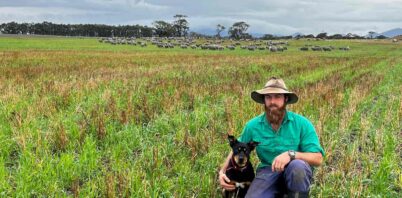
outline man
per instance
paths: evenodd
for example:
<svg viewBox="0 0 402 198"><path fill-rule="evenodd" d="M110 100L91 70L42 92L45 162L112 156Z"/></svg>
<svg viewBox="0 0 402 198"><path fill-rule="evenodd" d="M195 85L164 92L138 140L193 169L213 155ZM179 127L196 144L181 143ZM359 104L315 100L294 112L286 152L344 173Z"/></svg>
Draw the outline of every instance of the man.
<svg viewBox="0 0 402 198"><path fill-rule="evenodd" d="M287 193L288 197L308 197L311 180L313 175L311 166L317 166L321 165L324 153L312 123L306 118L293 112L286 110L286 104L295 104L298 100L298 96L293 92L289 92L283 80L279 78L271 77L263 89L251 92L251 98L256 102L264 105L265 111L266 112L250 120L246 125L238 141L246 143L251 141L260 142L256 149L257 155L260 160L256 173L256 177L251 184L246 196L250 198L259 197L277 197ZM230 153L223 165L219 173L219 180L221 187L227 190L234 190L236 186L228 184L229 180L225 174L226 168L233 153Z"/></svg>

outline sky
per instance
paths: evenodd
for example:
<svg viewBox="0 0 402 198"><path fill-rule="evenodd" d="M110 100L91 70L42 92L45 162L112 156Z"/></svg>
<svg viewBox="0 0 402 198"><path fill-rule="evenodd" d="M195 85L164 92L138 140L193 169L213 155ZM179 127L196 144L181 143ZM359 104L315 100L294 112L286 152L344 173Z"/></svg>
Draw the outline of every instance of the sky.
<svg viewBox="0 0 402 198"><path fill-rule="evenodd" d="M152 26L152 22L159 20L170 22L174 20L173 16L177 14L186 15L189 23L190 31L205 33L214 33L217 25L220 24L226 27L225 33L235 22L243 21L250 25L248 33L283 35L291 35L297 32L305 34L317 34L323 32L330 34L341 33L341 34L352 33L364 35L371 31L380 33L395 28L402 28L402 0L241 0L156 0L0 0L0 23L13 22L40 22L47 21L55 23L76 24L143 25Z"/></svg>

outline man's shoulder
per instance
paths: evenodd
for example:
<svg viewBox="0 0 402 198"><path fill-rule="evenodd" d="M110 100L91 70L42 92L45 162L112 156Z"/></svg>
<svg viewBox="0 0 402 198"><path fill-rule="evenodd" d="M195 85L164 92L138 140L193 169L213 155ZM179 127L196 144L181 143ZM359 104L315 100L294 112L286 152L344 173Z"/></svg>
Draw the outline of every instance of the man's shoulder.
<svg viewBox="0 0 402 198"><path fill-rule="evenodd" d="M250 119L246 124L246 126L254 126L258 124L263 121L262 119L264 118L265 114L263 113L259 115L254 117L255 118Z"/></svg>
<svg viewBox="0 0 402 198"><path fill-rule="evenodd" d="M291 111L287 111L288 115L288 119L295 120L295 121L301 123L299 122L304 123L311 123L311 121L307 118L304 116L297 113Z"/></svg>

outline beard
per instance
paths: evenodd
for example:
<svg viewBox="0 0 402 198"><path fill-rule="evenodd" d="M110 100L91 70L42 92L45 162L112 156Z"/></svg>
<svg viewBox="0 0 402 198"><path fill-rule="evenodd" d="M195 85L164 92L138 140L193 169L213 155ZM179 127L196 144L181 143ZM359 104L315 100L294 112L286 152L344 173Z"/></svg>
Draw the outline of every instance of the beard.
<svg viewBox="0 0 402 198"><path fill-rule="evenodd" d="M285 114L286 108L286 104L285 104L281 107L276 106L278 105L271 105L267 107L268 106L264 105L265 110L267 119L271 124L279 125L281 121ZM272 107L276 107L276 109L271 109Z"/></svg>

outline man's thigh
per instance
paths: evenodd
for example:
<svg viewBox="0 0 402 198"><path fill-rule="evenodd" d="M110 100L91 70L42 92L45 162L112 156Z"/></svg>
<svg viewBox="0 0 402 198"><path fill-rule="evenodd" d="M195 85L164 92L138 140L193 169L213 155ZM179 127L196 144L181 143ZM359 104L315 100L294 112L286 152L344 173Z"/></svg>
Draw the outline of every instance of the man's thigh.
<svg viewBox="0 0 402 198"><path fill-rule="evenodd" d="M255 178L252 182L246 196L248 198L253 198L266 197L268 198L275 197L282 194L287 189L285 189L283 173L273 172L271 171L271 167L266 167L258 170Z"/></svg>

